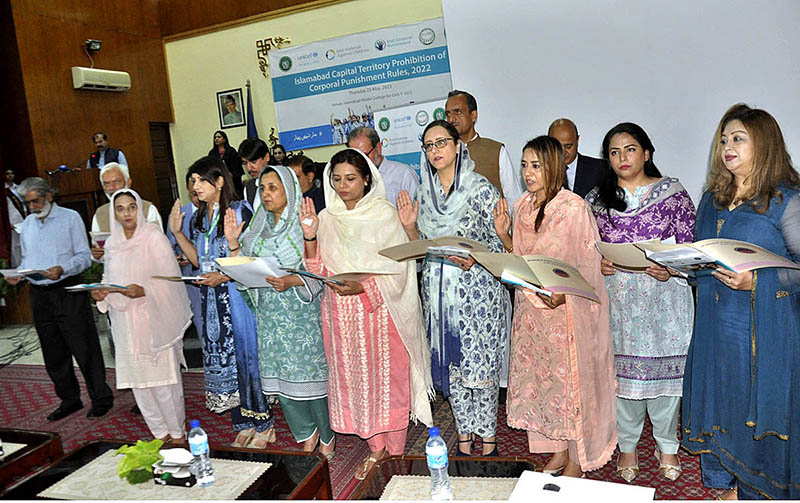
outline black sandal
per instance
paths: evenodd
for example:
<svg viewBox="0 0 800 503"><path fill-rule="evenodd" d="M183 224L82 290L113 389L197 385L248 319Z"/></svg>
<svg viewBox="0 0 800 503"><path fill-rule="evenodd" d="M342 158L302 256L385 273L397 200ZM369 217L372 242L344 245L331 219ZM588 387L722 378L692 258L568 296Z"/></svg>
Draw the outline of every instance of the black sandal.
<svg viewBox="0 0 800 503"><path fill-rule="evenodd" d="M490 453L486 454L482 454L482 456L491 457L497 457L499 456L498 452L497 443L496 441L488 441L484 440L482 445L494 445L494 448Z"/></svg>
<svg viewBox="0 0 800 503"><path fill-rule="evenodd" d="M457 449L456 455L462 457L471 457L471 452L474 446L474 441L471 437L470 439L460 440L458 440L458 444L467 443L470 445L470 451L469 453L465 453L460 450L460 449L461 448Z"/></svg>

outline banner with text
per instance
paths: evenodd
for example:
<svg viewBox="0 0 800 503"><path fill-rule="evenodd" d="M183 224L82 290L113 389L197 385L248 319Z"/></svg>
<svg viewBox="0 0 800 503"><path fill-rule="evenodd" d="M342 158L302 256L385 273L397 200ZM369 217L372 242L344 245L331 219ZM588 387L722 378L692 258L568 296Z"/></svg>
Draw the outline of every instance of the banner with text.
<svg viewBox="0 0 800 503"><path fill-rule="evenodd" d="M419 178L420 174L420 165L423 159L421 149L422 133L427 125L433 120L445 120L445 98L441 98L434 101L400 107L394 109L375 112L376 129L381 139L383 156L391 160L403 163L413 167Z"/></svg>
<svg viewBox="0 0 800 503"><path fill-rule="evenodd" d="M385 28L273 51L269 53L273 92L280 141L287 150L292 150L345 143L349 132L359 126L375 127L374 112L415 103L422 103L445 96L451 88L449 57L442 17L422 22Z"/></svg>

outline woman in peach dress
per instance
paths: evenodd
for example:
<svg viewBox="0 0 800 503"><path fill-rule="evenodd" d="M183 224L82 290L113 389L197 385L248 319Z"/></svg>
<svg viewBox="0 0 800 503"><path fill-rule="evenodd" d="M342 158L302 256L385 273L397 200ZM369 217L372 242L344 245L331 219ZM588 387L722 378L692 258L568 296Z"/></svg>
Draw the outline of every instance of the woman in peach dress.
<svg viewBox="0 0 800 503"><path fill-rule="evenodd" d="M585 472L602 467L611 457L617 443L616 420L615 377L612 342L609 331L608 295L600 268L601 257L594 244L599 238L596 223L588 205L582 198L563 188L564 168L562 149L557 140L547 136L540 136L524 145L522 159L522 172L528 192L517 201L514 211L513 239L509 232L511 225L507 202L502 198L495 209L495 228L507 251L520 255L544 255L564 261L576 267L593 288L600 299L600 304L574 295L555 294L551 297L538 295L529 290L519 290L516 295L511 340L508 395L507 402L509 426L527 430L530 452L553 452L553 456L544 468L545 472L580 477Z"/></svg>

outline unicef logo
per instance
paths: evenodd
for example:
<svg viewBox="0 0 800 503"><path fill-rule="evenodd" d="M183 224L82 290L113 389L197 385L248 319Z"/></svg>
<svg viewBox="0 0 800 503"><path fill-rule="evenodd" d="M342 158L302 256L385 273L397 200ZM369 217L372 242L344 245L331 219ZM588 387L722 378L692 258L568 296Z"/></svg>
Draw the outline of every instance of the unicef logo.
<svg viewBox="0 0 800 503"><path fill-rule="evenodd" d="M333 60L336 56L336 51L332 49L330 49L326 51L325 55L326 59L331 60Z"/></svg>
<svg viewBox="0 0 800 503"><path fill-rule="evenodd" d="M380 51L384 50L386 47L386 41L381 39L377 39L374 45L377 50Z"/></svg>
<svg viewBox="0 0 800 503"><path fill-rule="evenodd" d="M379 121L378 125L380 130L384 132L388 131L390 127L390 122L388 118L384 117L379 120Z"/></svg>
<svg viewBox="0 0 800 503"><path fill-rule="evenodd" d="M416 113L415 119L416 123L420 126L423 126L427 124L429 120L429 116L427 112L425 110L421 110Z"/></svg>
<svg viewBox="0 0 800 503"><path fill-rule="evenodd" d="M444 108L438 107L434 110L433 114L434 120L445 120L446 116Z"/></svg>
<svg viewBox="0 0 800 503"><path fill-rule="evenodd" d="M434 30L430 28L424 28L419 34L419 41L424 45L431 45L434 41L436 36Z"/></svg>
<svg viewBox="0 0 800 503"><path fill-rule="evenodd" d="M285 72L290 70L291 69L293 64L292 59L288 56L283 56L279 61L279 66L281 70Z"/></svg>

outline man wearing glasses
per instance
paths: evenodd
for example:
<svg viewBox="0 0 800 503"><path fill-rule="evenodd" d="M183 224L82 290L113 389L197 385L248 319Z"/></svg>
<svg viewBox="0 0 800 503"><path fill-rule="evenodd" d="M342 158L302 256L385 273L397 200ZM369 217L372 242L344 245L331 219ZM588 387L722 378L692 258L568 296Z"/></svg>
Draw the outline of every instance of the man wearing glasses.
<svg viewBox="0 0 800 503"><path fill-rule="evenodd" d="M95 418L105 415L113 405L113 394L105 380L105 365L87 294L66 292L65 287L81 284L80 273L90 266L91 256L82 219L77 212L57 205L53 200L53 190L42 178L34 177L22 181L18 190L30 212L23 223L21 235L22 259L19 268L45 271L40 274L27 277L31 284L30 301L36 330L39 337L46 368L61 402L58 408L47 416L48 421L59 420L83 408L80 396L80 388L74 372L72 360L74 356L84 377L92 405L86 417ZM15 285L23 278L10 276L6 281Z"/></svg>
<svg viewBox="0 0 800 503"><path fill-rule="evenodd" d="M482 137L475 131L475 124L478 118L477 103L474 97L470 93L459 90L449 92L445 107L446 118L457 130L461 140L467 144L470 156L475 163L475 171L486 177L500 192L501 196L507 199L509 208L513 210L515 201L521 196L523 191L520 170L514 167L505 146L501 143L491 139Z"/></svg>
<svg viewBox="0 0 800 503"><path fill-rule="evenodd" d="M413 169L408 165L384 158L382 154L382 144L379 136L375 128L362 126L351 131L348 136L347 146L361 151L368 157L378 169L383 179L386 191L386 198L392 205L396 206L396 200L399 193L404 190L408 192L413 201L419 180Z"/></svg>

